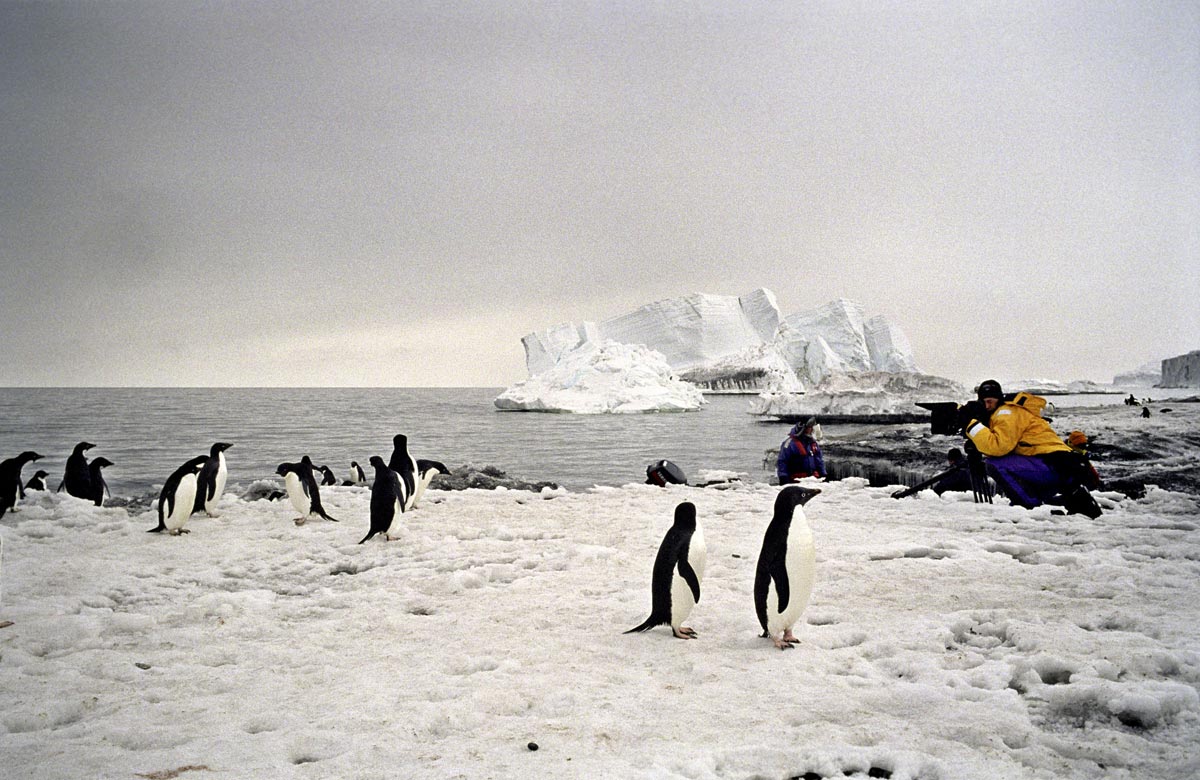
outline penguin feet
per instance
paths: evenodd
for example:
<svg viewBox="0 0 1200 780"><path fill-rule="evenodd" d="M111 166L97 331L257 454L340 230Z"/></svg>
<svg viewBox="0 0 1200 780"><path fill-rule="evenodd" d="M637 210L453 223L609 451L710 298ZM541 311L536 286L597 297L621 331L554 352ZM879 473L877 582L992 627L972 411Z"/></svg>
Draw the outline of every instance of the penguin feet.
<svg viewBox="0 0 1200 780"><path fill-rule="evenodd" d="M800 643L800 640L796 637L794 635L790 629L784 631L784 633L781 640L789 645L795 645Z"/></svg>
<svg viewBox="0 0 1200 780"><path fill-rule="evenodd" d="M794 644L782 638L777 638L771 637L772 640L776 648L781 650L794 649Z"/></svg>
<svg viewBox="0 0 1200 780"><path fill-rule="evenodd" d="M299 517L294 519L293 523L297 526L303 525L307 522L307 518L303 517Z"/></svg>
<svg viewBox="0 0 1200 780"><path fill-rule="evenodd" d="M695 630L689 627L682 626L677 629L673 629L673 634L676 638L687 639L695 639L699 637Z"/></svg>
<svg viewBox="0 0 1200 780"><path fill-rule="evenodd" d="M178 536L184 534L190 533L190 529L179 528L172 530L168 534Z"/></svg>

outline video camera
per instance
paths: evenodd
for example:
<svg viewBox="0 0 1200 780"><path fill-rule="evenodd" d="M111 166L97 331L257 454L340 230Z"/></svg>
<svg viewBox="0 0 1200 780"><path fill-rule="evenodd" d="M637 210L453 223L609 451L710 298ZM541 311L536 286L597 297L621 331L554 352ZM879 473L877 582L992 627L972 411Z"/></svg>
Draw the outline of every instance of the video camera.
<svg viewBox="0 0 1200 780"><path fill-rule="evenodd" d="M983 502L992 503L993 490L986 475L983 458L969 437L964 443L967 461L967 466L975 502L979 503ZM953 402L928 402L916 404L930 411L930 423L931 433L941 435L956 435L962 432L958 417L960 404Z"/></svg>
<svg viewBox="0 0 1200 780"><path fill-rule="evenodd" d="M958 410L960 406L957 402L931 402L917 403L916 405L931 411L930 420L931 433L939 435L954 435L959 433L960 427L958 423Z"/></svg>

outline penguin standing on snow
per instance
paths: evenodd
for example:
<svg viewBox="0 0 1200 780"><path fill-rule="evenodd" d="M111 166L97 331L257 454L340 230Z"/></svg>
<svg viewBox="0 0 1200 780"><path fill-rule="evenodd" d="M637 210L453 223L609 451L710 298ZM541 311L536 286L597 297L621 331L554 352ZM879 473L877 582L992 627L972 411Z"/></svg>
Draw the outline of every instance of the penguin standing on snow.
<svg viewBox="0 0 1200 780"><path fill-rule="evenodd" d="M48 486L45 478L50 475L44 470L38 470L28 482L24 486L25 490L48 491Z"/></svg>
<svg viewBox="0 0 1200 780"><path fill-rule="evenodd" d="M299 463L281 463L278 467L276 473L284 477L286 490L290 500L301 516L294 520L296 525L303 525L311 515L315 514L325 519L336 522L338 521L326 513L321 503L318 486L313 471L311 459L306 454Z"/></svg>
<svg viewBox="0 0 1200 780"><path fill-rule="evenodd" d="M204 511L211 517L215 517L215 506L222 494L226 484L228 473L224 451L233 446L231 443L217 442L212 445L209 456L197 476L196 492L192 512L196 513Z"/></svg>
<svg viewBox="0 0 1200 780"><path fill-rule="evenodd" d="M406 510L415 498L417 466L416 462L409 453L406 436L398 433L393 440L394 445L392 454L388 464L389 468L397 473L405 490Z"/></svg>
<svg viewBox="0 0 1200 780"><path fill-rule="evenodd" d="M358 544L362 544L377 534L382 533L387 541L393 541L393 531L397 529L400 518L404 511L405 498L404 487L399 475L385 464L381 457L374 456L369 460L375 471L375 478L371 488L370 513L370 527L368 533Z"/></svg>
<svg viewBox="0 0 1200 780"><path fill-rule="evenodd" d="M57 490L61 491L64 487L69 495L85 499L90 499L92 495L89 464L84 452L96 445L83 441L76 444L65 465L64 477Z"/></svg>
<svg viewBox="0 0 1200 780"><path fill-rule="evenodd" d="M211 459L211 455L202 455L188 460L168 477L160 493L158 508L158 525L148 532L157 532L168 531L172 536L190 532L183 527L193 512L197 511L198 475Z"/></svg>
<svg viewBox="0 0 1200 780"><path fill-rule="evenodd" d="M101 456L91 461L88 465L90 494L85 497L93 502L95 506L102 506L106 494L111 497L111 492L100 470L104 468L115 464Z"/></svg>
<svg viewBox="0 0 1200 780"><path fill-rule="evenodd" d="M0 462L0 519L10 509L14 510L18 497L25 498L25 491L21 477L21 472L25 464L43 457L34 451L26 451L15 457Z"/></svg>
<svg viewBox="0 0 1200 780"><path fill-rule="evenodd" d="M442 462L421 459L416 461L417 473L416 485L414 494L406 509L412 509L416 507L426 489L434 477L440 474L450 474L448 469Z"/></svg>
<svg viewBox="0 0 1200 780"><path fill-rule="evenodd" d="M756 570L754 597L757 615L765 638L770 638L776 647L782 650L791 649L799 640L792 634L792 628L807 606L813 585L815 569L815 547L803 506L822 491L816 489L792 485L783 489L776 498L773 517L766 530Z"/></svg>
<svg viewBox="0 0 1200 780"><path fill-rule="evenodd" d="M356 461L352 461L350 469L350 478L343 484L350 485L363 485L366 481L366 477L362 468Z"/></svg>
<svg viewBox="0 0 1200 780"><path fill-rule="evenodd" d="M703 578L706 564L706 547L702 530L696 519L696 508L691 502L683 502L676 507L673 525L667 532L659 548L652 571L652 611L646 621L624 633L643 632L658 625L669 624L675 637L683 639L697 638L695 630L682 625L700 598L700 583Z"/></svg>

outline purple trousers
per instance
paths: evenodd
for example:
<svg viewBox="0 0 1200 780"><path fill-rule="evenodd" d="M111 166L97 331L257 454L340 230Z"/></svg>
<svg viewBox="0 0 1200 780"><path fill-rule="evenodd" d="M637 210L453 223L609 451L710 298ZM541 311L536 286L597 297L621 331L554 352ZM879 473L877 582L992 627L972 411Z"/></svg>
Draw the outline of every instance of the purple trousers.
<svg viewBox="0 0 1200 780"><path fill-rule="evenodd" d="M1000 491L1015 504L1028 508L1039 506L1055 496L1067 492L1075 486L1069 478L1040 457L1012 454L999 457L987 457L986 462L987 473L995 480Z"/></svg>

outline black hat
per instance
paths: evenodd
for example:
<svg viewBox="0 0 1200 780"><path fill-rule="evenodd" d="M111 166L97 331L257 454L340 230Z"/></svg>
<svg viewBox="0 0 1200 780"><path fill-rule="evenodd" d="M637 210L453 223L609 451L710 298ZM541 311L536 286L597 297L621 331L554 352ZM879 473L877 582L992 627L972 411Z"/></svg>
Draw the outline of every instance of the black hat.
<svg viewBox="0 0 1200 780"><path fill-rule="evenodd" d="M988 379L982 382L977 388L977 396L980 401L986 398L993 398L1003 400L1004 394L1000 384L995 380Z"/></svg>

